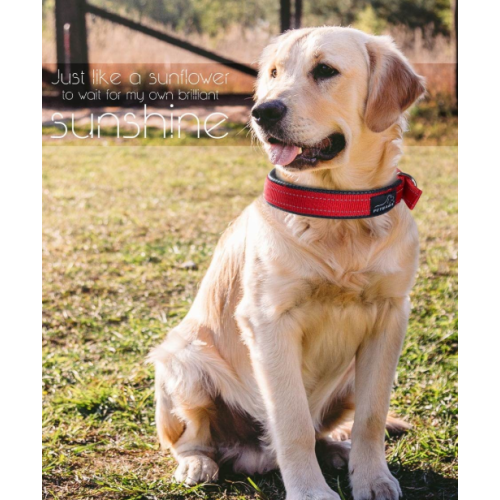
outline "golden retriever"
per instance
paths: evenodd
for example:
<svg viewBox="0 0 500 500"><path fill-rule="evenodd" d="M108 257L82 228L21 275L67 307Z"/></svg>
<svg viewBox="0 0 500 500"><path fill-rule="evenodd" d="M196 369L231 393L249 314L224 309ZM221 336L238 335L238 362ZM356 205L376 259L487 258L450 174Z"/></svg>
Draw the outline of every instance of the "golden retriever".
<svg viewBox="0 0 500 500"><path fill-rule="evenodd" d="M384 436L386 427L402 429L405 423L388 417L391 388L407 325L410 293L418 263L418 231L407 207L402 203L381 216L351 220L334 220L290 214L270 206L261 197L254 201L224 233L189 314L150 355L156 369L156 423L161 445L171 450L179 463L175 479L188 485L217 480L219 464L230 460L235 470L253 474L280 467L289 500L339 500L339 496L327 485L318 464L317 453L321 453L332 466L348 464L354 500L399 498L401 491L385 460ZM350 28L325 27L294 30L283 34L263 51L251 123L282 180L304 186L342 190L376 189L394 183L405 122L404 111L424 93L423 83L389 38L372 36Z"/></svg>

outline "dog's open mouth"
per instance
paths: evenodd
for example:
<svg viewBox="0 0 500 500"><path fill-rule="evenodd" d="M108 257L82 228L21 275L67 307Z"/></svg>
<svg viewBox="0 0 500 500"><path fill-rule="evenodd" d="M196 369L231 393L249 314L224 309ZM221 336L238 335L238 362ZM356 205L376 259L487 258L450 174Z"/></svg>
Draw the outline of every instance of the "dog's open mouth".
<svg viewBox="0 0 500 500"><path fill-rule="evenodd" d="M275 165L285 166L291 168L298 169L315 166L318 162L331 160L341 152L345 147L346 143L344 134L339 133L334 133L313 146L309 146L286 143L272 136L267 139L269 144L268 153L270 161Z"/></svg>

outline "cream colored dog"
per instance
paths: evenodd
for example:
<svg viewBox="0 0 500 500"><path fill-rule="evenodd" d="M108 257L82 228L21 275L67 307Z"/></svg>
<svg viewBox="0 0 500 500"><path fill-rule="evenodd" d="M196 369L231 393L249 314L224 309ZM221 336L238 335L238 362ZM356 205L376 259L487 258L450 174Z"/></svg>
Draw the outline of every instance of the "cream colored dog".
<svg viewBox="0 0 500 500"><path fill-rule="evenodd" d="M329 488L319 467L316 452L322 452L334 467L348 461L354 499L397 499L401 493L397 480L391 475L385 460L384 435L386 426L400 429L404 424L387 418L392 385L410 311L408 297L417 267L418 253L417 228L404 203L377 217L353 220L330 220L294 215L278 210L259 198L225 231L189 314L150 355L156 366L156 423L162 447L171 449L179 463L175 480L191 485L217 479L219 463L230 460L236 471L263 472L280 467L289 500L339 500L339 496ZM354 29L326 27L288 31L264 50L251 124L284 181L326 189L357 190L378 188L394 183L405 121L402 113L425 91L422 83L389 38L370 36Z"/></svg>

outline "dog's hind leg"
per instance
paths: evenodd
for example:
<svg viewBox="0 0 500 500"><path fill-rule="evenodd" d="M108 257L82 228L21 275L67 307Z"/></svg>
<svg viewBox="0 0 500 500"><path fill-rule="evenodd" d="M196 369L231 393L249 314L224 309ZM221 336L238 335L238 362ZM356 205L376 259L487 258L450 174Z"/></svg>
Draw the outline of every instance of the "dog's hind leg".
<svg viewBox="0 0 500 500"><path fill-rule="evenodd" d="M184 432L186 427L184 422L181 421L173 412L174 406L170 396L166 393L162 386L162 379L158 376L158 372L162 369L157 367L157 373L155 383L155 394L156 404L155 417L156 425L161 447L163 449L171 448L179 439Z"/></svg>
<svg viewBox="0 0 500 500"><path fill-rule="evenodd" d="M328 436L316 440L316 453L319 461L327 467L331 467L335 469L342 469L347 468L351 446L350 440L341 441L337 441Z"/></svg>
<svg viewBox="0 0 500 500"><path fill-rule="evenodd" d="M346 467L348 463L351 445L352 420L346 420L334 426L332 431L327 435L317 439L316 446L316 452L321 463L331 466L335 469L342 469ZM389 414L386 421L386 428L389 434L393 436L399 436L411 428L411 425L400 419Z"/></svg>
<svg viewBox="0 0 500 500"><path fill-rule="evenodd" d="M175 478L177 482L186 484L192 486L199 483L216 481L218 478L219 467L215 461L215 450L212 444L210 432L210 424L208 415L209 411L206 407L204 408L199 407L197 408L185 408L183 411L185 426L184 432L175 444L173 444L172 449L179 463L179 465L175 473Z"/></svg>
<svg viewBox="0 0 500 500"><path fill-rule="evenodd" d="M162 349L153 353L150 358L155 362L156 371L155 382L156 410L156 424L159 437L162 448L167 448L173 453L179 464L175 474L176 481L191 486L199 483L217 481L219 468L215 460L215 448L212 441L210 426L210 413L214 411L212 399L205 389L200 379L192 376L196 371L190 370L182 354Z"/></svg>
<svg viewBox="0 0 500 500"><path fill-rule="evenodd" d="M353 394L349 389L339 397L334 398L325 412L323 423L323 427L317 437L316 448L316 452L320 461L329 467L336 469L342 469L347 467L351 448L351 443L350 439L352 424L352 420L354 413L354 401Z"/></svg>

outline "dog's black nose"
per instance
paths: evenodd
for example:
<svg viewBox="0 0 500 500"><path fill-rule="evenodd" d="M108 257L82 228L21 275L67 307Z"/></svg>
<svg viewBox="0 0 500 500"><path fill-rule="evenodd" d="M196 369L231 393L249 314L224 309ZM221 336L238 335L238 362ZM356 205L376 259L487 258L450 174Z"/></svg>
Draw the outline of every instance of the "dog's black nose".
<svg viewBox="0 0 500 500"><path fill-rule="evenodd" d="M273 100L262 103L256 106L252 109L252 115L261 126L270 126L275 124L281 120L286 113L287 109L286 105L280 100Z"/></svg>

